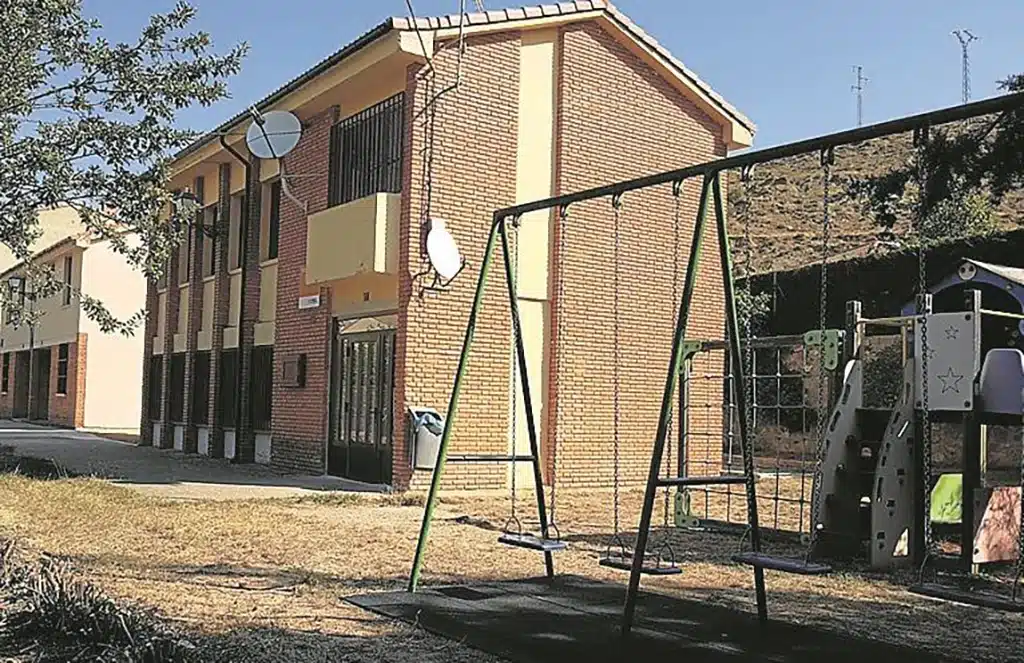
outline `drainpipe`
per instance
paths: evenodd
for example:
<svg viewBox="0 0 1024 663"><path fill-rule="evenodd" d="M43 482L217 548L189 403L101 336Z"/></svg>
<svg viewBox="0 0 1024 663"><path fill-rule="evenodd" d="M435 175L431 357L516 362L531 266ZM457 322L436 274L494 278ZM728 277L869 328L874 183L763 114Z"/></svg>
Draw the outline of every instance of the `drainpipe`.
<svg viewBox="0 0 1024 663"><path fill-rule="evenodd" d="M219 140L223 148L237 159L243 165L245 176L245 204L241 212L239 228L242 240L239 258L241 271L240 296L238 312L237 343L238 359L237 392L238 396L235 417L235 453L231 463L238 463L244 417L248 414L241 407L242 391L246 386L242 382L243 373L242 369L243 355L242 329L245 316L245 308L247 284L247 259L249 247L249 219L252 200L251 163L236 150L227 143L225 135L221 135Z"/></svg>

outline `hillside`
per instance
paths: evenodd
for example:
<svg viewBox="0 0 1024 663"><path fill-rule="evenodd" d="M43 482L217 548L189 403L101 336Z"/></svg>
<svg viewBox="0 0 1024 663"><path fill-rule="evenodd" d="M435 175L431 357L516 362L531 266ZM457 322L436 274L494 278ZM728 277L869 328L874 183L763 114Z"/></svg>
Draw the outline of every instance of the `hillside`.
<svg viewBox="0 0 1024 663"><path fill-rule="evenodd" d="M753 273L788 270L820 262L823 189L819 154L813 153L756 166L747 195L736 170L729 173L729 222L736 265L741 265L745 255L743 212L744 200L749 199L749 228ZM908 162L913 150L911 133L904 133L836 148L832 187L830 261L864 256L888 248L878 245L878 228L859 202L846 195L846 183L855 178L884 174ZM1010 230L1024 224L1024 192L1018 191L1008 196L993 212L998 230ZM895 229L898 237L909 237L911 218L901 217ZM954 132L963 131L973 124L946 125ZM973 123L988 123L992 118L976 118Z"/></svg>

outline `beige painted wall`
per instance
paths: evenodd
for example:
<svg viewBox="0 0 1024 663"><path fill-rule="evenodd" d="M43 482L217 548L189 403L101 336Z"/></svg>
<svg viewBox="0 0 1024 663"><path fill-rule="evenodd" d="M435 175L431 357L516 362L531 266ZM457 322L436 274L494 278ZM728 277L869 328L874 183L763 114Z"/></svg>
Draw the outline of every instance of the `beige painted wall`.
<svg viewBox="0 0 1024 663"><path fill-rule="evenodd" d="M369 273L340 280L330 284L332 300L332 313L342 317L351 317L363 314L397 309L398 277L394 274L383 274Z"/></svg>
<svg viewBox="0 0 1024 663"><path fill-rule="evenodd" d="M275 320L276 314L277 281L278 267L276 260L262 264L260 271L260 287L259 322L270 322Z"/></svg>
<svg viewBox="0 0 1024 663"><path fill-rule="evenodd" d="M241 271L235 271L229 274L229 300L228 315L226 323L227 327L224 333L224 347L237 347L237 324L239 312L241 285ZM228 330L232 330L234 340L229 344Z"/></svg>
<svg viewBox="0 0 1024 663"><path fill-rule="evenodd" d="M68 255L73 256L72 271L72 284L73 292L70 304L64 305L63 291L59 291L51 296L26 304L26 308L37 312L39 317L35 326L34 339L34 347L38 347L75 341L79 330L80 309L78 304L77 291L82 281L82 248L72 245L64 249L40 256L37 262L41 264L53 262L57 279L63 278L64 259ZM7 324L5 314L3 329L3 351L11 351L29 348L32 334L29 324L15 325ZM8 276L23 274L20 270L16 270ZM28 284L29 291L34 286Z"/></svg>
<svg viewBox="0 0 1024 663"><path fill-rule="evenodd" d="M203 280L202 311L200 323L200 329L197 335L197 349L201 351L210 350L212 347L212 340L214 293L215 277L208 277Z"/></svg>
<svg viewBox="0 0 1024 663"><path fill-rule="evenodd" d="M332 207L310 216L308 220L307 241L306 284L310 285L344 278L368 272L397 273L397 231L400 214L401 194L374 194L345 204Z"/></svg>
<svg viewBox="0 0 1024 663"><path fill-rule="evenodd" d="M544 198L554 194L557 29L523 32L521 47L516 189L517 203ZM518 239L517 291L534 415L539 441L544 439L548 352L550 331L549 316L549 267L552 236L552 211L540 211L522 216ZM515 407L516 423L513 441L510 429L509 452L529 454L529 439L521 382L517 371L515 375ZM530 481L532 470L528 464L522 464L517 481Z"/></svg>
<svg viewBox="0 0 1024 663"><path fill-rule="evenodd" d="M81 319L81 331L88 335L87 350L84 429L130 433L138 433L141 410L141 389L144 327L139 325L132 336L103 333L95 322L83 315ZM109 242L104 241L93 245L84 252L81 272L83 293L99 299L117 319L126 319L145 308L146 281L143 275L132 267L123 256L114 251Z"/></svg>
<svg viewBox="0 0 1024 663"><path fill-rule="evenodd" d="M164 331L166 327L167 307L167 295L166 291L160 291L157 296L157 333L154 337L153 346L153 353L158 355L163 353L163 349Z"/></svg>
<svg viewBox="0 0 1024 663"><path fill-rule="evenodd" d="M70 236L79 234L84 231L85 227L76 211L69 207L60 207L40 211L38 215L38 228L42 235L30 244L30 249L34 254L43 250ZM5 271L15 265L18 261L6 245L0 244L0 272Z"/></svg>
<svg viewBox="0 0 1024 663"><path fill-rule="evenodd" d="M189 306L189 297L190 285L179 286L179 300L178 317L176 325L176 334L185 334L187 329Z"/></svg>

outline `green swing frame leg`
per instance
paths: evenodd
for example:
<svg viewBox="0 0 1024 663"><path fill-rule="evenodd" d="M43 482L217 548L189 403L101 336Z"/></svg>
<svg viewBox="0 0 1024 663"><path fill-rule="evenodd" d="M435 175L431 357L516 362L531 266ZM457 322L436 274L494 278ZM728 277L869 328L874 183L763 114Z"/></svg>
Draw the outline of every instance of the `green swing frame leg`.
<svg viewBox="0 0 1024 663"><path fill-rule="evenodd" d="M704 175L698 212L695 224L682 297L679 306L669 368L663 397L633 558L621 629L623 637L628 636L632 629L642 570L667 435L669 418L681 363L686 329L697 278L709 197L713 197L719 253L722 268L733 379L735 385L744 385L743 365L740 349L739 329L729 243L720 187L720 170ZM751 530L751 549L756 552L761 548L760 531L756 507L756 479L753 472L753 451L749 441L745 417L739 417L740 438L747 480L748 520ZM759 620L763 623L767 621L767 604L763 569L754 567L755 588ZM743 412L747 408L744 389L735 389L738 411Z"/></svg>
<svg viewBox="0 0 1024 663"><path fill-rule="evenodd" d="M474 298L467 325L434 471L432 476L407 589L410 593L417 590L427 543L442 477L445 469L449 444L469 355L475 333L478 315L481 307L496 243L500 235L505 268L506 283L509 299L509 308L515 339L515 348L521 381L533 467L541 534L545 540L549 535L543 483L540 467L540 455L530 389L515 279L512 270L507 232L508 217L496 215L493 219L476 287ZM548 578L554 578L554 561L551 551L544 551L545 570Z"/></svg>

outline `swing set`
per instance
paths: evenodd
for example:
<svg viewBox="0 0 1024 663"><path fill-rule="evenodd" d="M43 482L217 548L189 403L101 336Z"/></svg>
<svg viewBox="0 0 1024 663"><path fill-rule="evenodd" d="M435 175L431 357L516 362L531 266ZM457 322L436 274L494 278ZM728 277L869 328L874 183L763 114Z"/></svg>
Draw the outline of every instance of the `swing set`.
<svg viewBox="0 0 1024 663"><path fill-rule="evenodd" d="M922 186L928 186L923 157L928 146L928 127L996 113L1013 112L1024 108L1024 93L1016 93L695 165L684 168L495 211L481 266L423 518L408 588L416 592L445 462L512 462L512 513L498 542L543 553L547 577L554 578L553 553L567 549L555 522L555 486L557 478L557 448L552 448L551 509L546 506L540 454L516 290L516 263L510 252L509 229L518 229L522 215L537 211L557 209L560 248L564 249L570 206L585 201L610 198L614 233L613 318L613 532L599 565L629 572L622 625L623 636L629 634L633 624L641 576L676 574L682 572L668 538L669 491L720 485L745 485L748 548L731 556L735 562L752 567L759 620L763 623L768 617L764 570L811 576L831 573L831 565L814 557L818 541L835 519L822 495L822 464L829 451L847 443L835 433L849 385L844 385L844 397L829 416L824 400L825 344L837 342L826 330L828 241L831 228L832 167L835 162L835 148L913 130ZM805 554L793 558L764 551L758 511L757 482L748 395L752 340L750 324L745 325L746 341L744 353L721 185L722 172L741 168L741 182L749 182L754 165L810 153L819 153L822 176L822 230L819 328L818 379L819 407L826 411L818 415L810 530ZM621 210L627 193L670 183L675 201L675 264L672 295L678 303L672 346L635 543L630 547L623 537L619 515L620 454L620 278ZM666 455L666 444L671 434L677 384L686 358L686 334L696 288L706 221L713 213L723 281L727 332L724 344L728 351L743 467L743 474L688 475L685 470L672 477L671 445ZM448 456L447 452L483 296L498 241L503 254L517 378L521 386L529 444L529 455L491 456ZM914 225L918 234L919 310L913 321L921 326L919 356L924 388L916 408L911 404L916 440L920 442L918 484L927 485L932 471L928 387L928 305L924 224L927 210L922 202ZM685 181L701 177L701 191L681 292L679 288L679 200ZM518 461L532 464L539 528L537 533L525 532L516 512L516 470ZM660 542L650 540L657 490L665 489L665 535ZM933 553L927 489L916 503L917 518L923 519L927 552ZM932 591L933 597L972 603L971 595ZM1019 579L1024 563L1024 540L1018 546L1016 572ZM559 279L559 303L563 301L564 279ZM921 564L927 565L934 555L925 554ZM562 325L556 329L561 350ZM517 423L513 407L513 440ZM1016 582L1011 601L1017 603ZM909 437L895 440L910 445ZM667 455L667 472L661 472ZM556 403L556 423L561 416ZM1024 463L1020 482L1024 488Z"/></svg>

